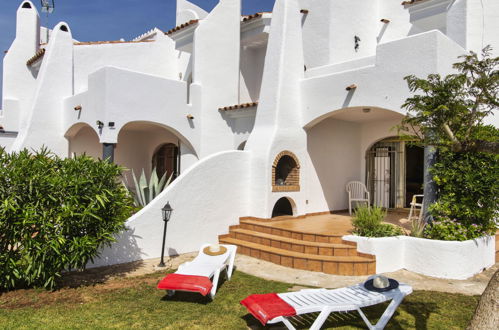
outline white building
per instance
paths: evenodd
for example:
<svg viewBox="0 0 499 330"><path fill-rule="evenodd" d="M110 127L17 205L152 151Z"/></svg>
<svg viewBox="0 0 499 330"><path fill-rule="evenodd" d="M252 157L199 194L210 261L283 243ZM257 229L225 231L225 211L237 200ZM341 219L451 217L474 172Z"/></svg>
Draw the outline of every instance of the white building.
<svg viewBox="0 0 499 330"><path fill-rule="evenodd" d="M345 184L353 179L366 182L374 202L389 207L403 207L422 184L422 150L406 146L396 138L392 129L404 115L403 102L410 94L403 78L411 73L423 78L430 73L448 74L459 56L469 50L480 51L487 43L499 49L499 0L350 0L277 0L273 12L241 17L241 0L223 0L209 13L185 0L177 0L177 26L165 33L156 28L130 41L76 42L67 23L61 22L54 27L49 42L43 41L38 13L32 2L24 1L18 9L16 37L4 58L3 99L0 115L0 145L11 151L44 146L61 156L86 153L95 157L112 156L116 162L138 173L144 168L148 175L155 164L162 171L175 171L179 176L163 193L128 221L129 229L112 250L105 250L103 263L114 263L158 256L162 233L160 209L168 200L175 210L169 225L167 244L170 253L195 251L202 242L213 242L242 216L268 218L280 214L300 215L347 209Z"/></svg>

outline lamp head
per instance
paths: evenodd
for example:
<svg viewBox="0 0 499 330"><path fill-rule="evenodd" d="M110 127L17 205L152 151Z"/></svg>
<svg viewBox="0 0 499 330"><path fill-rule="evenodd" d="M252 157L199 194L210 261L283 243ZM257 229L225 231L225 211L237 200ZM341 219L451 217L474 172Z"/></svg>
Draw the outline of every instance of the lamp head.
<svg viewBox="0 0 499 330"><path fill-rule="evenodd" d="M168 222L170 220L171 214L173 210L169 203L168 201L162 209L162 213L163 221Z"/></svg>

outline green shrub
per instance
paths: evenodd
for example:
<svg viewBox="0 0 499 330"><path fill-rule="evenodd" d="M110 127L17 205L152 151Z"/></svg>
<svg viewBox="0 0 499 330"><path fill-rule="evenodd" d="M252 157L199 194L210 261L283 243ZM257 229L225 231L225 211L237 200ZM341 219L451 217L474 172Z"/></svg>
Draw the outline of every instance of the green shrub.
<svg viewBox="0 0 499 330"><path fill-rule="evenodd" d="M354 228L353 233L360 236L369 237L384 237L402 235L403 233L400 227L382 222L386 215L386 211L382 208L377 206L360 206L355 211L354 217L352 219L352 224Z"/></svg>
<svg viewBox="0 0 499 330"><path fill-rule="evenodd" d="M26 150L11 155L0 148L0 266L0 289L8 289L31 286L54 288L62 271L69 269L81 269L96 257L100 248L115 241L114 235L123 230L125 220L130 216L133 206L133 201L125 187L120 182L122 168L106 161L98 161L86 156L79 156L73 159L62 159L44 150L32 154Z"/></svg>
<svg viewBox="0 0 499 330"><path fill-rule="evenodd" d="M498 215L499 199L499 155L488 153L455 153L440 147L436 165L431 170L438 188L438 201L431 206L430 210L435 217L455 219L467 228L474 224L488 228L493 226ZM489 126L482 128L480 137L488 140L495 141L499 140L499 130Z"/></svg>
<svg viewBox="0 0 499 330"><path fill-rule="evenodd" d="M457 220L452 220L447 218L443 218L433 222L425 227L424 232L424 237L426 238L438 240L444 240L463 241L478 238L483 236L492 234L489 228L482 225L472 224L468 226L458 222Z"/></svg>

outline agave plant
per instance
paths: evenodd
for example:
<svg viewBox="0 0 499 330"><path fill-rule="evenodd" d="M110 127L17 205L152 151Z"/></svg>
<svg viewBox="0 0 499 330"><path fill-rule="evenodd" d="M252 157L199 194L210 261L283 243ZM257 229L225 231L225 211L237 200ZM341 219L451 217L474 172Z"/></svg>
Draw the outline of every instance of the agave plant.
<svg viewBox="0 0 499 330"><path fill-rule="evenodd" d="M132 174L135 186L135 192L134 196L135 202L138 206L145 206L157 196L158 196L161 191L170 184L173 176L173 172L167 179L167 172L159 179L156 172L156 168L153 168L150 178L148 183L145 173L143 168L139 181L137 178L133 170L132 169Z"/></svg>

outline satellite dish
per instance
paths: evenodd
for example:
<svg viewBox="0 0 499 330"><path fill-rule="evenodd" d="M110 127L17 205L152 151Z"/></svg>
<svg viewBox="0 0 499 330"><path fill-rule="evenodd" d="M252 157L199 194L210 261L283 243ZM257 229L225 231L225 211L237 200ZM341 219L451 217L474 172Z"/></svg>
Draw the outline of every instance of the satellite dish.
<svg viewBox="0 0 499 330"><path fill-rule="evenodd" d="M54 0L41 0L42 12L51 13L52 13L55 7L55 5Z"/></svg>

